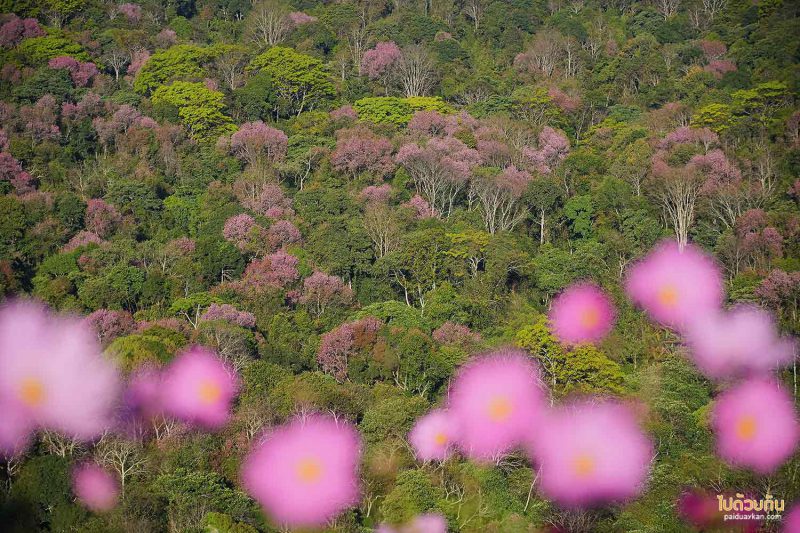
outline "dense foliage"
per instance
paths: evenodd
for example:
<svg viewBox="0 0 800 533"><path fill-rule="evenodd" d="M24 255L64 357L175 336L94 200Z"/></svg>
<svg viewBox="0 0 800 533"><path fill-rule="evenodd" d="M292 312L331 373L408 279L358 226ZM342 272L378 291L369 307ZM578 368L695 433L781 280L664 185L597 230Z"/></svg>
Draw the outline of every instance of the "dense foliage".
<svg viewBox="0 0 800 533"><path fill-rule="evenodd" d="M453 531L679 531L688 529L674 506L684 488L772 495L789 501L800 498L797 455L769 477L731 468L714 455L707 414L719 389L687 362L680 339L649 321L622 296L621 277L630 265L664 237L697 244L716 256L727 274L728 303L752 302L770 309L787 333L800 334L800 5L790 0L468 0L432 2L189 1L112 4L95 0L20 1L1 4L0 37L0 298L32 295L58 310L87 315L107 352L127 373L143 364L164 365L190 343L210 346L243 377L233 421L219 432L199 433L167 420L132 440L108 436L92 446L44 432L29 452L4 463L0 521L8 531L278 531L239 486L240 462L261 430L302 411L332 412L356 424L365 442L361 504L329 526L329 531L367 532L382 522L402 523L422 512L442 512ZM528 460L515 454L489 465L453 457L439 466L416 462L406 439L414 419L441 402L450 376L470 355L503 344L521 347L539 362L557 402L567 395L591 393L624 397L639 405L658 451L645 494L629 504L580 512L562 510L536 493ZM545 320L551 299L573 281L592 280L615 296L620 313L613 334L598 346L562 347ZM108 514L92 514L74 502L69 490L69 465L90 456L112 469L124 484L121 504ZM791 367L780 374L797 399L796 373Z"/></svg>

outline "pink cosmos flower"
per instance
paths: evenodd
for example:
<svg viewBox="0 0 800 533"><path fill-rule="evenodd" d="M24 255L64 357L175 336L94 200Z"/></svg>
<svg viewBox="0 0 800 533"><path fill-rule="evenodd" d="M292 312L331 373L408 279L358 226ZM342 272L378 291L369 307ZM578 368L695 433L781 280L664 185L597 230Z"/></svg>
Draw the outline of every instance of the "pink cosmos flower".
<svg viewBox="0 0 800 533"><path fill-rule="evenodd" d="M27 415L24 406L15 401L14 400L0 400L0 413L2 413L2 421L0 421L0 457L10 457L27 448L30 442L31 434L35 428L33 422Z"/></svg>
<svg viewBox="0 0 800 533"><path fill-rule="evenodd" d="M432 410L417 421L409 434L409 440L413 447L417 458L423 461L445 461L452 451L452 446L457 436L457 428L455 420L446 410Z"/></svg>
<svg viewBox="0 0 800 533"><path fill-rule="evenodd" d="M666 241L659 245L646 257L630 269L626 281L626 291L633 301L645 309L654 320L664 325L680 331L691 321L719 308L723 299L723 285L720 271L713 259L700 249L692 245L688 245L681 251L675 241Z"/></svg>
<svg viewBox="0 0 800 533"><path fill-rule="evenodd" d="M581 283L570 286L554 300L550 312L549 318L555 334L562 343L569 345L587 342L594 343L603 339L611 331L616 313L614 306L609 297L594 284Z"/></svg>
<svg viewBox="0 0 800 533"><path fill-rule="evenodd" d="M631 410L621 405L609 402L599 403L582 402L557 409L549 413L539 425L542 429L530 440L530 450L535 461L539 466L540 489L545 496L566 507L575 507L622 501L635 497L642 489L653 458L653 444L639 426Z"/></svg>
<svg viewBox="0 0 800 533"><path fill-rule="evenodd" d="M158 369L148 366L144 366L135 370L130 376L126 390L123 396L125 412L134 420L148 420L160 414L162 410L160 393L161 389L161 375Z"/></svg>
<svg viewBox="0 0 800 533"><path fill-rule="evenodd" d="M119 485L115 476L95 463L86 463L75 468L72 474L72 483L73 491L82 504L94 512L102 512L112 510L117 503L119 495Z"/></svg>
<svg viewBox="0 0 800 533"><path fill-rule="evenodd" d="M219 428L229 420L231 404L238 391L238 379L233 370L228 368L211 350L200 346L195 346L188 349L174 360L164 372L162 384L161 398L165 412L181 420L210 429Z"/></svg>
<svg viewBox="0 0 800 533"><path fill-rule="evenodd" d="M449 394L449 404L450 412L458 428L458 446L466 455L479 460L491 460L521 444L542 412L545 396L544 391L540 384L540 374L537 366L523 350L503 349L475 360L460 369L454 379Z"/></svg>
<svg viewBox="0 0 800 533"><path fill-rule="evenodd" d="M312 415L288 423L272 431L262 443L258 444L246 459L242 469L242 480L244 486L251 496L264 506L269 515L277 522L288 527L307 527L320 526L346 509L357 504L359 499L358 464L360 460L360 441L357 431L350 425L322 415Z"/></svg>
<svg viewBox="0 0 800 533"><path fill-rule="evenodd" d="M113 409L118 396L120 380L116 368L103 357L94 332L80 320L56 316L37 303L18 301L0 307L0 402L7 408L0 420L0 435L7 446L11 441L21 445L25 440L25 432L39 427L60 432L81 440L88 440L100 434L111 425Z"/></svg>
<svg viewBox="0 0 800 533"><path fill-rule="evenodd" d="M790 362L793 356L794 344L790 339L779 337L774 321L768 312L753 306L739 306L728 312L710 313L694 320L686 330L686 340L691 352L692 359L706 376L715 379L720 379L766 372Z"/></svg>
<svg viewBox="0 0 800 533"><path fill-rule="evenodd" d="M724 392L717 400L712 412L711 425L716 435L718 454L728 463L764 474L772 472L794 452L800 438L800 425L790 395L775 383L761 379L752 379L735 386Z"/></svg>
<svg viewBox="0 0 800 533"><path fill-rule="evenodd" d="M448 533L447 521L443 515L431 513L419 515L407 524L398 528L394 528L386 524L382 524L377 528L376 533Z"/></svg>
<svg viewBox="0 0 800 533"><path fill-rule="evenodd" d="M795 533L800 531L800 502L794 504L783 518L783 526L782 533Z"/></svg>

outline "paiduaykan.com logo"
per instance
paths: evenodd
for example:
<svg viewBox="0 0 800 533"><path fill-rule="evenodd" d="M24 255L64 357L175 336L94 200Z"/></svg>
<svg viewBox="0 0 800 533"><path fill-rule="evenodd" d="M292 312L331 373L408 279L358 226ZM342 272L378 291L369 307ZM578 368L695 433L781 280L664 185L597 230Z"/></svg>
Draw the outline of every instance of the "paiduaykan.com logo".
<svg viewBox="0 0 800 533"><path fill-rule="evenodd" d="M736 493L734 497L726 497L722 495L717 495L718 504L718 508L720 512L724 513L724 520L780 520L785 507L785 503L783 499L774 499L771 494L767 494L761 499L757 499L745 498L745 494Z"/></svg>

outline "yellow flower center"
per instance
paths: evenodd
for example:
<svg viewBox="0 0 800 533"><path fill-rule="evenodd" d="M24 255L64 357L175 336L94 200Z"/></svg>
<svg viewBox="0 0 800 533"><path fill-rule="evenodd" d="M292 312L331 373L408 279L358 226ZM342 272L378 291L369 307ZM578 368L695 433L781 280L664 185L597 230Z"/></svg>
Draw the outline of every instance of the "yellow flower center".
<svg viewBox="0 0 800 533"><path fill-rule="evenodd" d="M753 439L756 436L757 424L755 417L751 415L746 415L739 419L736 426L736 435L742 440L748 441Z"/></svg>
<svg viewBox="0 0 800 533"><path fill-rule="evenodd" d="M513 408L511 403L505 396L495 396L490 402L487 409L489 417L492 421L499 422L507 420L511 415Z"/></svg>
<svg viewBox="0 0 800 533"><path fill-rule="evenodd" d="M599 312L594 308L588 308L582 312L580 319L581 325L587 328L591 328L597 326L599 322L600 318Z"/></svg>
<svg viewBox="0 0 800 533"><path fill-rule="evenodd" d="M43 403L45 396L44 387L41 381L35 378L26 378L22 380L19 389L19 399L25 404L30 407L37 407Z"/></svg>
<svg viewBox="0 0 800 533"><path fill-rule="evenodd" d="M672 285L664 285L658 292L657 297L659 302L665 306L672 307L676 305L678 301L678 292L676 288Z"/></svg>
<svg viewBox="0 0 800 533"><path fill-rule="evenodd" d="M210 380L203 380L198 387L198 395L202 403L209 405L218 401L221 396L221 389L216 383Z"/></svg>
<svg viewBox="0 0 800 533"><path fill-rule="evenodd" d="M584 478L590 476L594 472L596 467L595 460L590 456L586 454L581 454L575 458L572 465L574 473L579 477Z"/></svg>
<svg viewBox="0 0 800 533"><path fill-rule="evenodd" d="M442 446L446 444L447 444L448 440L447 435L442 432L438 432L434 437L434 441L437 445Z"/></svg>
<svg viewBox="0 0 800 533"><path fill-rule="evenodd" d="M312 458L306 458L299 462L296 467L296 473L299 480L304 483L308 483L308 484L317 482L321 478L322 472L322 467L316 459Z"/></svg>

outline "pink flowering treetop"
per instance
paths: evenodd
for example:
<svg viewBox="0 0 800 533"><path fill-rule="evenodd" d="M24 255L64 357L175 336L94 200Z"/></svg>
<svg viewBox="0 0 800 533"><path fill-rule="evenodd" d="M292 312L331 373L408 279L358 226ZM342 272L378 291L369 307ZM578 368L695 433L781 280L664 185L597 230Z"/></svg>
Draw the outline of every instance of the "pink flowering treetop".
<svg viewBox="0 0 800 533"><path fill-rule="evenodd" d="M86 322L96 331L99 341L105 346L117 337L126 335L133 331L136 324L130 312L105 309L98 309L86 317Z"/></svg>
<svg viewBox="0 0 800 533"><path fill-rule="evenodd" d="M122 14L126 18L129 23L134 24L138 23L141 19L142 13L142 9L140 5L132 3L123 3L116 6L117 11Z"/></svg>
<svg viewBox="0 0 800 533"><path fill-rule="evenodd" d="M402 54L401 49L392 41L387 42L378 42L374 48L366 51L363 55L360 67L360 71L361 75L366 76L371 80L375 80L385 76L389 69L401 58Z"/></svg>
<svg viewBox="0 0 800 533"><path fill-rule="evenodd" d="M53 69L64 69L68 70L73 81L77 87L83 87L87 86L91 78L100 72L92 62L80 62L69 56L60 56L50 60L48 66Z"/></svg>
<svg viewBox="0 0 800 533"><path fill-rule="evenodd" d="M249 214L242 213L231 217L226 220L223 229L223 237L230 242L234 243L240 250L246 250L255 236L254 232L254 228L260 228Z"/></svg>
<svg viewBox="0 0 800 533"><path fill-rule="evenodd" d="M36 19L30 18L22 19L13 14L9 20L0 26L0 47L5 47L7 48L15 46L25 39L33 37L37 37L45 35L45 31L40 27Z"/></svg>
<svg viewBox="0 0 800 533"><path fill-rule="evenodd" d="M261 121L243 123L238 130L232 134L230 141L231 151L238 157L251 165L266 164L271 164L282 161L286 157L288 138L283 131L269 126Z"/></svg>
<svg viewBox="0 0 800 533"><path fill-rule="evenodd" d="M570 146L569 140L564 134L549 127L544 127L538 137L538 148L525 147L522 151L522 155L533 167L538 172L542 174L551 174L559 164L565 159L568 154Z"/></svg>
<svg viewBox="0 0 800 533"><path fill-rule="evenodd" d="M336 121L349 122L353 122L357 120L358 116L355 110L352 106L348 104L331 111L329 114L331 120Z"/></svg>
<svg viewBox="0 0 800 533"><path fill-rule="evenodd" d="M19 162L10 154L6 152L0 152L0 180L10 182L17 194L24 194L33 191L35 187L35 180L28 172L24 171Z"/></svg>
<svg viewBox="0 0 800 533"><path fill-rule="evenodd" d="M227 304L222 304L212 303L200 318L201 321L208 321L223 320L244 328L253 328L256 324L256 320L255 315L249 312L237 310L234 306Z"/></svg>
<svg viewBox="0 0 800 533"><path fill-rule="evenodd" d="M300 278L297 268L298 259L282 250L278 250L277 252L267 255L260 259L253 260L246 268L241 281L242 288L259 291L269 288L283 288Z"/></svg>
<svg viewBox="0 0 800 533"><path fill-rule="evenodd" d="M353 300L353 292L339 277L316 271L303 281L303 290L300 299L301 303L308 305L314 315L318 317L322 315L329 306L336 305L348 305Z"/></svg>
<svg viewBox="0 0 800 533"><path fill-rule="evenodd" d="M249 180L239 180L234 185L234 191L237 197L244 207L254 212L272 219L278 219L293 215L291 198L288 198L279 184L272 182L253 182Z"/></svg>
<svg viewBox="0 0 800 533"><path fill-rule="evenodd" d="M474 332L467 326L447 321L438 328L433 331L432 338L437 342L441 344L454 345L465 347L481 342L481 337L480 333Z"/></svg>
<svg viewBox="0 0 800 533"><path fill-rule="evenodd" d="M84 224L86 229L102 238L106 238L113 233L120 223L122 219L120 214L114 206L101 199L91 199L87 202L87 206L84 218Z"/></svg>
<svg viewBox="0 0 800 533"><path fill-rule="evenodd" d="M394 166L391 156L392 144L388 139L376 135L366 128L356 128L337 132L337 142L335 150L331 155L331 162L337 170L349 173L354 178L364 172L371 172L380 177L392 171Z"/></svg>
<svg viewBox="0 0 800 533"><path fill-rule="evenodd" d="M302 236L298 228L291 222L287 220L278 220L269 227L267 231L267 238L270 249L275 250L291 244L296 244L302 242Z"/></svg>
<svg viewBox="0 0 800 533"><path fill-rule="evenodd" d="M378 186L372 185L366 187L359 193L359 198L369 203L382 204L388 203L392 193L392 189L390 184L385 183Z"/></svg>

